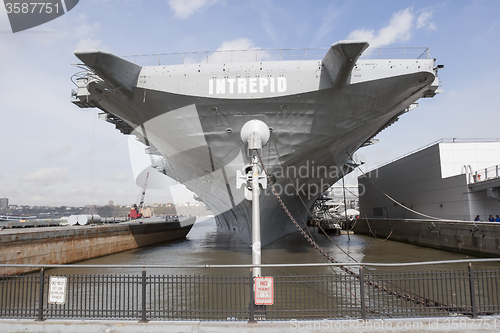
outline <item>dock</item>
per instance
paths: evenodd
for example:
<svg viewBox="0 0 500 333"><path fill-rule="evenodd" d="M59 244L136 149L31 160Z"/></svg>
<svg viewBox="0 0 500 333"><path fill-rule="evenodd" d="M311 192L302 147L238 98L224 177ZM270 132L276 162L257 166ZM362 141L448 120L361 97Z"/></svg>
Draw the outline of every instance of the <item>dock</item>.
<svg viewBox="0 0 500 333"><path fill-rule="evenodd" d="M353 228L355 233L375 237L379 239L388 239L415 245L427 247L459 253L467 254L479 257L500 257L500 247L499 243L500 235L500 223L496 222L483 222L463 221L420 219L407 219L359 218Z"/></svg>
<svg viewBox="0 0 500 333"><path fill-rule="evenodd" d="M0 230L0 264L62 264L71 263L159 243L185 237L195 222L196 217L179 217L178 221L169 221L164 218L160 219L150 218L115 224L98 224L92 225L34 228L4 229ZM9 267L0 269L0 275L8 275L28 272L34 270L28 267Z"/></svg>

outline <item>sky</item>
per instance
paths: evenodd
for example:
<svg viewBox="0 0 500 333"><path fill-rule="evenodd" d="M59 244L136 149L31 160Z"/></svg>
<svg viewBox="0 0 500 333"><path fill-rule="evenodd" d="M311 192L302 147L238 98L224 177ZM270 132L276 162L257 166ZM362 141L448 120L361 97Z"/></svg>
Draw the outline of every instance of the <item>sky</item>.
<svg viewBox="0 0 500 333"><path fill-rule="evenodd" d="M372 47L429 47L431 56L445 67L439 71L443 92L432 99L419 99L419 106L377 136L378 143L359 150L355 157L365 162L364 171L443 138L500 138L500 115L497 97L500 93L500 42L500 0L459 1L416 1L255 0L82 0L70 11L55 20L22 32L12 33L5 8L0 5L0 140L0 197L8 197L10 204L65 206L104 205L111 201L122 205L136 203L141 190L136 184L129 152L129 140L110 124L98 119L96 109L80 109L70 102L71 89L75 88L70 77L79 70L71 64L79 62L72 52L83 49L98 49L122 56L128 55L257 48L269 49L292 48L326 48L338 41L348 39L366 39ZM171 198L166 191L150 189L146 194L146 204L170 202ZM193 195L176 185L176 200L180 202L193 201ZM349 184L355 184L355 177L351 177Z"/></svg>

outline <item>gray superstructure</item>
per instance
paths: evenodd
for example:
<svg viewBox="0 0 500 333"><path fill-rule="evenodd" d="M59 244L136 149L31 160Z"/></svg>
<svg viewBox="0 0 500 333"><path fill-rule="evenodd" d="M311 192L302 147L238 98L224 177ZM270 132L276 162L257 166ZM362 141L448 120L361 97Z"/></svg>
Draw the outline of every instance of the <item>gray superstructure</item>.
<svg viewBox="0 0 500 333"><path fill-rule="evenodd" d="M282 199L296 220L304 224L307 217L307 209L323 191L353 169L352 154L383 129L391 124L419 98L434 96L438 87L437 71L433 58L388 60L378 59L360 60L360 55L368 46L366 42L345 41L333 44L322 60L284 61L263 61L210 64L201 63L166 66L153 66L143 67L108 53L96 51L78 51L74 54L92 71L78 80L78 90L75 94L73 102L81 107L97 107L104 111L106 120L112 122L125 134L134 134L150 147L150 151L162 155L165 162L159 169L167 175L176 179L198 195L213 210L219 228L249 242L251 234L251 203L246 200L243 189L236 189L237 170L247 174L250 158L240 137L240 128L249 120L256 119L264 121L270 128L271 140L262 150L262 161ZM264 245L296 230L269 188L260 195L262 241Z"/></svg>

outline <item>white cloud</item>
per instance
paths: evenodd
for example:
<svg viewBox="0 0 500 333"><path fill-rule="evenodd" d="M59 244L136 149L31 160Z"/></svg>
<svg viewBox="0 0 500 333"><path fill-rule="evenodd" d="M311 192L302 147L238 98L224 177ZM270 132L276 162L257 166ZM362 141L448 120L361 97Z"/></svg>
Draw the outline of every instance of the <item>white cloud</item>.
<svg viewBox="0 0 500 333"><path fill-rule="evenodd" d="M78 38L87 36L98 31L100 27L100 23L95 23L91 24L87 23L87 16L83 14L80 14L76 19L74 23L78 23L74 26L73 33L72 31L73 36Z"/></svg>
<svg viewBox="0 0 500 333"><path fill-rule="evenodd" d="M418 29L425 28L429 30L437 30L436 26L431 20L433 12L429 10L422 13L421 13L417 19L417 27Z"/></svg>
<svg viewBox="0 0 500 333"><path fill-rule="evenodd" d="M399 42L405 42L411 39L414 30L424 28L432 30L436 29L435 23L431 22L432 14L431 10L423 11L416 20L413 12L413 8L410 7L399 11L393 14L388 25L376 31L372 29L361 29L352 31L349 35L347 39L367 40L370 44L371 47L380 47L385 46Z"/></svg>
<svg viewBox="0 0 500 333"><path fill-rule="evenodd" d="M87 15L81 14L77 18L73 23L73 27L68 27L67 31L71 32L68 38L79 40L78 41L75 49L79 50L92 49L108 50L110 48L103 43L101 39L94 37L99 35L99 31L101 27L99 23L88 23Z"/></svg>
<svg viewBox="0 0 500 333"><path fill-rule="evenodd" d="M215 4L218 0L169 0L168 3L178 17L184 19L192 15L198 10L203 7L209 5L209 6Z"/></svg>
<svg viewBox="0 0 500 333"><path fill-rule="evenodd" d="M226 41L221 44L221 45L217 50L217 51L228 50L235 50L250 49L254 48L253 41L247 38L238 38L234 40L230 41Z"/></svg>
<svg viewBox="0 0 500 333"><path fill-rule="evenodd" d="M95 50L93 49L105 50L106 48L101 40L89 37L85 38L83 38L79 40L75 49L78 50Z"/></svg>
<svg viewBox="0 0 500 333"><path fill-rule="evenodd" d="M373 29L369 30L364 29L356 30L350 33L348 39L368 40L372 48L373 47L378 47L392 44L396 42L409 40L411 36L411 29L413 24L414 16L410 7L406 9L397 12L392 15L389 25L381 29L375 33Z"/></svg>
<svg viewBox="0 0 500 333"><path fill-rule="evenodd" d="M378 36L379 43L383 45L391 44L398 41L406 41L410 39L411 35L411 30L414 16L409 9L405 9L394 14L391 18L390 24L386 27L381 29Z"/></svg>
<svg viewBox="0 0 500 333"><path fill-rule="evenodd" d="M29 182L39 183L44 184L50 184L63 181L65 180L69 173L69 167L52 167L50 168L40 169L23 177L22 176L22 180Z"/></svg>
<svg viewBox="0 0 500 333"><path fill-rule="evenodd" d="M369 29L358 29L353 31L352 31L347 38L347 39L352 40L364 40L369 41L372 45L373 43L372 41L376 38L373 29L367 30Z"/></svg>
<svg viewBox="0 0 500 333"><path fill-rule="evenodd" d="M260 47L255 47L253 41L247 38L242 37L229 41L224 41L218 49L208 57L208 63L239 62L247 62L259 60L260 61L269 59L269 54L266 50L262 50Z"/></svg>

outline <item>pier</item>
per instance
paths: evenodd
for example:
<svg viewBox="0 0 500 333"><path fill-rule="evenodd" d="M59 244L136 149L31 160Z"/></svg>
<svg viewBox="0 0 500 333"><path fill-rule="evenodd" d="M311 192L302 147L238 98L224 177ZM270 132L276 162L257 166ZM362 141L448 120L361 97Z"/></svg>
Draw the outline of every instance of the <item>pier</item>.
<svg viewBox="0 0 500 333"><path fill-rule="evenodd" d="M382 240L387 239L427 247L459 253L473 255L479 257L500 257L500 223L496 222L471 222L467 221L407 219L363 218L359 218L353 228L355 233L374 237Z"/></svg>
<svg viewBox="0 0 500 333"><path fill-rule="evenodd" d="M65 264L107 255L175 239L185 237L193 225L195 217L186 217L178 221L165 221L165 217L162 221L150 219L117 224L103 224L88 226L72 226L41 228L4 229L0 231L0 264L34 264ZM0 275L18 274L35 270L32 266L4 266L0 271Z"/></svg>

